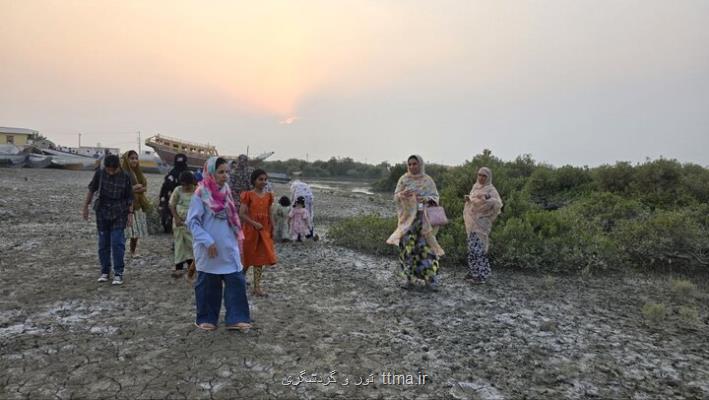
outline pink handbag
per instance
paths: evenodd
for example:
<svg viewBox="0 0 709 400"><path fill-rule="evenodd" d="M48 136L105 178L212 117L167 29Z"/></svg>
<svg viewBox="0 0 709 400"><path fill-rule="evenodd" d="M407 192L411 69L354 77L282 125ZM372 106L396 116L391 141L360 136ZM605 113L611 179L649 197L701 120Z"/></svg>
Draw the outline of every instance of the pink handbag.
<svg viewBox="0 0 709 400"><path fill-rule="evenodd" d="M431 206L426 208L426 214L428 218L430 224L435 227L440 226L446 225L448 223L448 219L442 206Z"/></svg>

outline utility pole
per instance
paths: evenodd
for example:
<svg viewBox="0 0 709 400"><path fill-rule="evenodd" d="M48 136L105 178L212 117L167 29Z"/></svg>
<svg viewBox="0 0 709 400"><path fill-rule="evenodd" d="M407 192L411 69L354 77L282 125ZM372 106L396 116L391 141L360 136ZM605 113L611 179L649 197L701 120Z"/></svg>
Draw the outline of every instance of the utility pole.
<svg viewBox="0 0 709 400"><path fill-rule="evenodd" d="M249 145L247 145L247 149L246 154L248 158L249 155Z"/></svg>
<svg viewBox="0 0 709 400"><path fill-rule="evenodd" d="M141 152L141 132L139 131L137 132L138 138L138 153L140 156Z"/></svg>
<svg viewBox="0 0 709 400"><path fill-rule="evenodd" d="M81 145L81 138L82 134L80 133L78 133L78 146L80 149Z"/></svg>

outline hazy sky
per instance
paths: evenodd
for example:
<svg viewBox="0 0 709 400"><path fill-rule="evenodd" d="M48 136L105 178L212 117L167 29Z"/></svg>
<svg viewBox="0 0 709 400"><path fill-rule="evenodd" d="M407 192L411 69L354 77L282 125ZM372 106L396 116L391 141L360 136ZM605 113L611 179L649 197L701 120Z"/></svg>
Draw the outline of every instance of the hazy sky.
<svg viewBox="0 0 709 400"><path fill-rule="evenodd" d="M366 162L400 161L412 153L421 153L426 160L456 165L487 148L506 160L525 153L554 164L595 165L620 160L637 161L664 156L709 166L709 0L694 0L418 1L411 0L233 1L70 1L0 0L0 125L36 129L60 144L75 145L80 131L83 143L135 148L137 130L145 137L157 133L215 144L222 154L275 150L277 159L349 156Z"/></svg>

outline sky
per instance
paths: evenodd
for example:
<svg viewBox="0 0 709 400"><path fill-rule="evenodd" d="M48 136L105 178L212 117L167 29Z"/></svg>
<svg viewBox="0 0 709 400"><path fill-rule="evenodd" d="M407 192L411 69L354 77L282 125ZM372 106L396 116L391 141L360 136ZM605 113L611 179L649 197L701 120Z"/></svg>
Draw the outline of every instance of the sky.
<svg viewBox="0 0 709 400"><path fill-rule="evenodd" d="M137 138L160 134L216 145L221 154L276 152L272 159L350 157L365 162L401 162L411 154L421 154L426 161L456 166L487 148L504 160L524 154L555 165L595 165L662 157L709 166L709 16L709 0L616 0L454 1L386 0L210 1L0 0L0 126L36 129L59 144L76 146L80 132L82 144L137 148Z"/></svg>

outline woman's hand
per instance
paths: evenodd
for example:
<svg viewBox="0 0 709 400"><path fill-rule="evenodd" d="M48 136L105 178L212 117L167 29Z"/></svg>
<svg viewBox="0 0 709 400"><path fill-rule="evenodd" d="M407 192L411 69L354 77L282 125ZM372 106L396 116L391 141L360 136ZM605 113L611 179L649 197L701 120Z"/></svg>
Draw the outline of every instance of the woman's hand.
<svg viewBox="0 0 709 400"><path fill-rule="evenodd" d="M89 208L87 204L85 204L82 210L82 216L85 221L88 221L89 215Z"/></svg>
<svg viewBox="0 0 709 400"><path fill-rule="evenodd" d="M212 244L212 245L208 247L208 256L209 258L213 258L217 257L218 254L216 244Z"/></svg>
<svg viewBox="0 0 709 400"><path fill-rule="evenodd" d="M174 218L175 222L175 224L177 227L184 226L184 222L179 216Z"/></svg>
<svg viewBox="0 0 709 400"><path fill-rule="evenodd" d="M261 223L257 222L254 221L253 224L252 224L255 229L259 231L262 229L263 229L263 225Z"/></svg>
<svg viewBox="0 0 709 400"><path fill-rule="evenodd" d="M132 227L133 223L133 214L131 213L128 214L127 223L127 227Z"/></svg>
<svg viewBox="0 0 709 400"><path fill-rule="evenodd" d="M410 197L414 195L415 195L415 191L410 189L406 189L401 192L400 191L400 196L403 197Z"/></svg>

